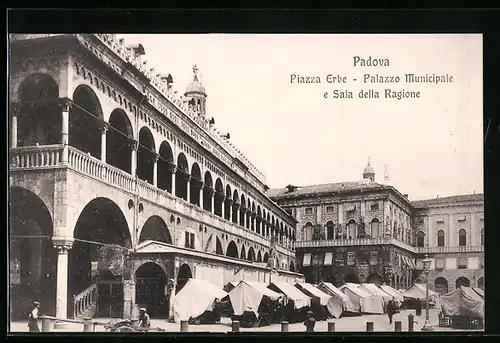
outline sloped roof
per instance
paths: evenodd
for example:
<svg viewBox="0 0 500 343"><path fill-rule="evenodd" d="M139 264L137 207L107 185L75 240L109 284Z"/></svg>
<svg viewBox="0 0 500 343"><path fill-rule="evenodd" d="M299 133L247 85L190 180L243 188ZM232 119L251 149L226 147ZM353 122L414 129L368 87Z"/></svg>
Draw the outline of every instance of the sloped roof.
<svg viewBox="0 0 500 343"><path fill-rule="evenodd" d="M411 203L416 207L425 208L434 205L445 204L449 203L450 204L462 202L484 202L484 194L479 193L477 194L473 194L459 195L429 199L424 200L414 201Z"/></svg>
<svg viewBox="0 0 500 343"><path fill-rule="evenodd" d="M362 190L366 190L383 189L391 187L389 186L374 182L360 181L354 182L344 182L321 184L317 185L299 186L293 191L291 191L287 188L281 188L269 189L266 193L267 196L271 198L278 198L282 197L306 195L312 194L329 193L348 191Z"/></svg>

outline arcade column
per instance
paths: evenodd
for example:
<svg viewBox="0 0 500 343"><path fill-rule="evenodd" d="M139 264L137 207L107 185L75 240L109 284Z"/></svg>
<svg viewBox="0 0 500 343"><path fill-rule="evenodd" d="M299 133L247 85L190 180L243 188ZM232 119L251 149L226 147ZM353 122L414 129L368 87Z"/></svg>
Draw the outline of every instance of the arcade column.
<svg viewBox="0 0 500 343"><path fill-rule="evenodd" d="M68 289L68 252L72 247L74 239L70 237L53 237L53 246L58 250L57 267L57 277L56 300L56 318L67 319L67 311ZM56 322L54 327L61 327L66 324L62 322Z"/></svg>
<svg viewBox="0 0 500 343"><path fill-rule="evenodd" d="M123 318L129 319L132 318L137 318L138 314L138 309L135 303L135 299L136 287L135 280L123 280L124 296Z"/></svg>

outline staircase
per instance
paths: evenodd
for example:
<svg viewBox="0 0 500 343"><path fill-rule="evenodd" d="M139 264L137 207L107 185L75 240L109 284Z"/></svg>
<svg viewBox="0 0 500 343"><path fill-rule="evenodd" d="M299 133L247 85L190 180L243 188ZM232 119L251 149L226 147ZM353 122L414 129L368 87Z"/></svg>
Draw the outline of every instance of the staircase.
<svg viewBox="0 0 500 343"><path fill-rule="evenodd" d="M95 317L97 306L97 284L92 284L81 292L73 296L73 318Z"/></svg>

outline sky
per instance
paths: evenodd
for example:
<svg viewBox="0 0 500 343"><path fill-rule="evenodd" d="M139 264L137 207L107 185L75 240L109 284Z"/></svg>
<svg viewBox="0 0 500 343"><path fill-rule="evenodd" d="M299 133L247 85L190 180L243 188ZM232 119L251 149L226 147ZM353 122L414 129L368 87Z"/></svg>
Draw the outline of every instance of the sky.
<svg viewBox="0 0 500 343"><path fill-rule="evenodd" d="M167 34L133 35L121 35L127 44L141 43L146 50L145 60L159 73L172 74L175 88L182 94L193 77L193 64L197 65L201 80L207 91L207 116L215 118L216 126L222 133L229 132L233 143L257 168L265 173L269 188L280 188L292 183L299 186L344 181L359 181L369 158L376 173L376 181L393 186L413 200L483 192L483 170L482 35L330 35L204 34L194 35ZM405 84L405 73L451 75L454 82L437 84ZM386 88L421 92L418 99L385 99L384 94ZM363 83L364 74L400 77L400 83L377 84ZM354 56L366 59L388 59L390 66L354 66ZM291 74L303 76L320 76L321 84L291 83ZM359 90L379 91L380 99L358 99ZM353 99L332 98L334 89L352 91ZM328 74L347 77L347 83L333 84L325 82ZM387 165L389 180L383 180Z"/></svg>

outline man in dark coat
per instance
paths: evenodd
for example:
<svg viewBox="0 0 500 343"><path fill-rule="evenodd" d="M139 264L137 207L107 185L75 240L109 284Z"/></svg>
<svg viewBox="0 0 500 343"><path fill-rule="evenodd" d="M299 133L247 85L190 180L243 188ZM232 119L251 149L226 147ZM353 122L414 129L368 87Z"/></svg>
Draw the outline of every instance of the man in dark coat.
<svg viewBox="0 0 500 343"><path fill-rule="evenodd" d="M392 324L393 316L394 315L396 311L395 304L393 300L390 300L387 305L387 307L386 311L389 318L389 324Z"/></svg>
<svg viewBox="0 0 500 343"><path fill-rule="evenodd" d="M315 322L316 322L313 316L313 312L311 311L307 311L307 315L308 317L304 322L305 327L306 325L306 332L314 332Z"/></svg>
<svg viewBox="0 0 500 343"><path fill-rule="evenodd" d="M420 299L416 299L415 305L416 315L419 316L422 314L422 303Z"/></svg>
<svg viewBox="0 0 500 343"><path fill-rule="evenodd" d="M40 330L38 326L39 310L40 304L38 301L34 301L32 309L29 315L28 322L29 333L30 332L40 332Z"/></svg>

